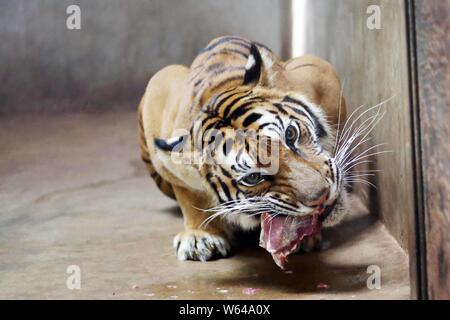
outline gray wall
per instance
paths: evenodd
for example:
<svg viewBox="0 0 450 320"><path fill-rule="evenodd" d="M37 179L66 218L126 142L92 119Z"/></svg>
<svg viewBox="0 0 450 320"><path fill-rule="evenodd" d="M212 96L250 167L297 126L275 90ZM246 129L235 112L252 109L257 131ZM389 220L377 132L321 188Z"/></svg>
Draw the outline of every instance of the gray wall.
<svg viewBox="0 0 450 320"><path fill-rule="evenodd" d="M388 142L385 148L394 152L374 157L372 168L382 170L373 181L377 186L377 190L359 187L359 192L365 197L372 212L378 215L404 249L408 249L408 231L408 225L414 214L412 160L411 117L408 88L408 69L405 9L403 0L339 0L307 0L306 52L323 57L331 62L336 68L341 77L345 81L344 92L350 111L361 105L372 106L390 97L395 96L386 106L387 114L375 130L370 145ZM366 8L374 3L381 6L381 30L371 30L366 27Z"/></svg>
<svg viewBox="0 0 450 320"><path fill-rule="evenodd" d="M281 35L288 19L285 8L290 2L273 0L230 0L224 1L204 0L46 0L0 0L0 114L28 111L48 112L62 111L99 110L114 108L134 108L149 77L159 69L169 64L180 63L189 64L201 48L214 37L229 34L241 35L264 43L280 55L282 48ZM66 6L77 3L81 8L82 30L66 30Z"/></svg>

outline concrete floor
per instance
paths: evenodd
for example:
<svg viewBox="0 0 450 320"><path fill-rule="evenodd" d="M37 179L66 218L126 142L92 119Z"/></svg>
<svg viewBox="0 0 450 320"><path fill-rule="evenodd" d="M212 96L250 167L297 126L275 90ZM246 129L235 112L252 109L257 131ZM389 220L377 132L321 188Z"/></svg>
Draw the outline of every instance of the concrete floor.
<svg viewBox="0 0 450 320"><path fill-rule="evenodd" d="M135 117L134 113L46 116L21 116L0 119L0 298L48 299L243 299L405 299L409 297L408 258L383 226L368 216L364 209L358 207L340 227L327 231L325 237L332 242L330 248L321 252L292 256L289 265L292 273L284 273L277 268L268 253L258 247L257 242L245 244L231 258L204 263L177 261L171 245L172 238L182 227L182 219L175 202L161 195L147 175L139 158ZM69 290L66 286L66 267L77 264L81 269L81 290ZM369 290L366 285L367 267L374 264L381 268L381 290ZM245 295L242 290L248 287L260 289L253 295ZM330 289L317 289L319 283L327 283Z"/></svg>

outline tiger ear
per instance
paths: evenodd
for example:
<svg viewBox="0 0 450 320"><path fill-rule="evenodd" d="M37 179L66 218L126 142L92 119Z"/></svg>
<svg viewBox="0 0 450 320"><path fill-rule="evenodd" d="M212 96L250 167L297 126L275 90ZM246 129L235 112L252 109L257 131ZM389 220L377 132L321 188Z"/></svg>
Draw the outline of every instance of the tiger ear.
<svg viewBox="0 0 450 320"><path fill-rule="evenodd" d="M178 136L167 139L154 138L154 143L157 148L163 151L178 152L182 152L185 145L188 140L188 135L180 135L182 136Z"/></svg>
<svg viewBox="0 0 450 320"><path fill-rule="evenodd" d="M263 62L261 55L256 45L252 42L250 49L250 53L248 57L247 62L245 66L245 73L244 78L243 85L255 85L262 80Z"/></svg>

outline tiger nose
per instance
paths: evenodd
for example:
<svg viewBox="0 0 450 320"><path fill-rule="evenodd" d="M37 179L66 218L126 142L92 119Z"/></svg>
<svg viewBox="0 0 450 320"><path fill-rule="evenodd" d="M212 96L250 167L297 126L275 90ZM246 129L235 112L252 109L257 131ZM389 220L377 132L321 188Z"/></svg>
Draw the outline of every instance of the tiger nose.
<svg viewBox="0 0 450 320"><path fill-rule="evenodd" d="M321 205L327 200L330 190L330 188L329 187L325 187L325 188L318 192L317 191L317 196L314 197L314 200L307 202L306 205L310 207L313 207Z"/></svg>

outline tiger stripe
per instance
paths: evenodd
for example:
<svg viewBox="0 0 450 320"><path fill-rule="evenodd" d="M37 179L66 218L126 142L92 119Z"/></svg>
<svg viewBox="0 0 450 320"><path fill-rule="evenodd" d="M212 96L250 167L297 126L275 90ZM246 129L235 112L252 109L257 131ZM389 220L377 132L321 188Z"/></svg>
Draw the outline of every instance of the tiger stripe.
<svg viewBox="0 0 450 320"><path fill-rule="evenodd" d="M155 182L158 187L164 194L173 199L176 199L173 190L172 185L161 177L155 169L152 163L145 135L142 116L142 107L140 106L138 110L138 118L139 138L139 142L141 153L141 158L145 164L148 172L151 177Z"/></svg>

